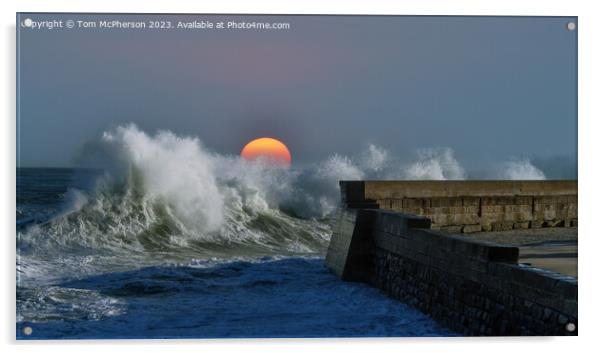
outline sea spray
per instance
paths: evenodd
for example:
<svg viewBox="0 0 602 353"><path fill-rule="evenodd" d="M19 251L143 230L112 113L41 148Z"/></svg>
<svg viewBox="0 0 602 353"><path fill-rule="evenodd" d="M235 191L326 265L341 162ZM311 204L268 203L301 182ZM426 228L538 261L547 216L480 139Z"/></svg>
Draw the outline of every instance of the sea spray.
<svg viewBox="0 0 602 353"><path fill-rule="evenodd" d="M87 158L104 161L103 168L90 189L82 190L72 188L65 194L62 210L49 220L31 225L19 231L18 247L26 274L36 272L42 266L47 273L53 273L53 262L58 266L72 266L73 273L90 270L79 265L82 260L95 267L133 266L168 261L187 261L194 259L241 257L250 258L267 255L324 254L331 234L329 218L339 205L339 181L369 179L428 179L433 180L464 179L467 175L451 148L431 148L418 150L414 161L400 162L390 151L375 145L369 145L355 157L335 154L307 168L277 168L263 161L247 161L236 156L219 154L208 150L197 137L179 136L166 130L149 135L133 125L125 125L104 133L101 140L87 146ZM528 178L543 178L543 173L524 160L504 165L505 179ZM65 254L65 258L37 261L58 251Z"/></svg>
<svg viewBox="0 0 602 353"><path fill-rule="evenodd" d="M529 159L525 158L513 158L503 163L501 168L498 172L498 178L505 180L546 180L545 173L533 165Z"/></svg>
<svg viewBox="0 0 602 353"><path fill-rule="evenodd" d="M124 162L141 174L145 195L154 199L161 199L167 203L189 227L194 227L201 232L215 231L222 225L224 216L223 211L224 203L223 196L217 186L213 158L206 152L198 139L189 137L179 137L168 131L161 131L152 138L132 125L119 127L113 132L108 132L103 135L103 141L119 146Z"/></svg>
<svg viewBox="0 0 602 353"><path fill-rule="evenodd" d="M452 148L425 148L417 151L417 160L405 169L405 179L418 180L460 180L466 178L466 174L463 168L455 158Z"/></svg>
<svg viewBox="0 0 602 353"><path fill-rule="evenodd" d="M357 155L347 156L336 153L306 168L277 168L262 161L245 161L237 156L218 154L206 148L198 138L176 135L169 131L147 134L133 125L125 125L105 133L100 140L86 145L85 158L102 166L96 173L84 173L80 170L61 171L58 180L56 172L37 170L18 173L27 183L28 194L18 197L19 216L17 247L17 324L32 325L37 337L93 337L131 331L145 338L157 334L155 323L165 324L164 333L178 327L178 336L223 333L215 323L215 317L223 319L221 327L242 328L241 323L248 323L241 332L229 332L232 336L253 334L261 335L266 322L256 320L267 313L271 319L276 314L284 318L273 322L266 333L292 335L298 332L297 322L287 326L292 311L301 308L316 315L305 319L304 331L327 335L341 334L335 329L341 322L352 324L343 331L366 333L364 323L375 319L371 334L383 334L385 328L396 334L401 326L420 335L443 332L418 313L367 288L342 282L328 272L322 261L331 236L330 217L340 204L339 181L369 179L462 179L466 174L450 148L420 150L413 161L403 163L389 150L370 144ZM84 187L64 177L69 173L91 175ZM36 204L41 186L50 188L42 205ZM322 326L325 311L334 321L330 331ZM154 321L149 327L141 318L151 315ZM194 313L190 315L172 315L179 312ZM356 305L349 308L350 297ZM196 319L199 326L189 326ZM44 217L35 216L41 209Z"/></svg>
<svg viewBox="0 0 602 353"><path fill-rule="evenodd" d="M419 178L432 179L461 178L465 174L450 149L419 150L418 160L408 166L401 165L391 158L389 151L371 144L357 159L335 154L310 168L302 169L276 168L261 161L250 162L235 156L223 155L208 151L197 137L178 136L166 130L150 135L129 124L104 133L100 141L88 146L87 158L104 161L106 169L90 191L71 190L66 194L70 208L48 222L23 232L19 242L23 250L39 251L45 247L71 247L92 252L96 249L112 252L158 252L172 254L195 252L202 256L228 254L249 249L270 254L283 251L324 252L330 233L327 219L339 205L338 181L343 180L358 180L366 178Z"/></svg>
<svg viewBox="0 0 602 353"><path fill-rule="evenodd" d="M380 147L373 144L369 144L366 149L362 152L360 160L360 164L367 173L372 173L377 174L383 171L391 168L390 152L385 149Z"/></svg>

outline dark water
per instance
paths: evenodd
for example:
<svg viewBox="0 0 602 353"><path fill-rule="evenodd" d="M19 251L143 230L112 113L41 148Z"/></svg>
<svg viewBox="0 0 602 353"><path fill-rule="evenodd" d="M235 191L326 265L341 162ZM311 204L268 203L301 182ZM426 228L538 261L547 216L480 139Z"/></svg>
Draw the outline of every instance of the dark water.
<svg viewBox="0 0 602 353"><path fill-rule="evenodd" d="M234 207L226 218L227 222L218 233L221 237L195 234L195 228L185 227L168 202L148 196L148 190L137 188L133 177L126 182L97 183L102 171L65 169L18 169L17 174L17 339L154 338L414 336L434 336L451 334L430 318L366 285L342 282L328 271L323 261L329 237L328 222L294 218L272 209L256 212ZM25 326L33 329L31 336L23 333Z"/></svg>
<svg viewBox="0 0 602 353"><path fill-rule="evenodd" d="M42 223L48 220L58 213L64 205L64 199L69 188L87 189L91 188L91 183L101 172L97 170L87 169L49 168L18 168L16 181L17 187L17 227L21 228L29 224L36 223Z"/></svg>

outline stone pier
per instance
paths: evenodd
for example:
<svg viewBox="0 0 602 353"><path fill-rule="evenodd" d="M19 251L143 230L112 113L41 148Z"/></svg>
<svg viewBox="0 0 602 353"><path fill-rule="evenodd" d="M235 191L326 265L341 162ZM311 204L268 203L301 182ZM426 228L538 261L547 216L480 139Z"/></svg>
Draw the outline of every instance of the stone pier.
<svg viewBox="0 0 602 353"><path fill-rule="evenodd" d="M345 181L341 182L342 200L346 207L355 208L376 208L424 216L430 219L432 223L431 229L436 229L452 233L509 230L548 227L577 227L577 181L562 180L550 181Z"/></svg>
<svg viewBox="0 0 602 353"><path fill-rule="evenodd" d="M573 181L482 181L448 182L367 181L363 182L341 182L342 203L326 258L328 267L344 280L366 282L379 288L392 297L400 300L428 314L449 328L465 335L577 335L577 278L540 268L519 264L519 247L472 239L448 233L455 231L478 231L548 227L575 227L577 223L577 183Z"/></svg>

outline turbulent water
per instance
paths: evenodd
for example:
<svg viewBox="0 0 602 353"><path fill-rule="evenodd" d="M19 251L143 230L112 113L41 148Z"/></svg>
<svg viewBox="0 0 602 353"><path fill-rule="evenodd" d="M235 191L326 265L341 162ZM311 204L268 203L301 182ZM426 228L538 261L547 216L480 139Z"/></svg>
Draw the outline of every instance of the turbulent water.
<svg viewBox="0 0 602 353"><path fill-rule="evenodd" d="M61 338L266 337L383 336L446 335L450 333L426 316L364 285L340 282L324 265L324 256L331 235L330 220L338 202L338 180L370 178L425 179L463 179L466 174L449 149L420 150L414 163L395 168L387 151L371 145L355 160L338 154L306 170L276 168L260 161L250 162L209 152L198 139L161 132L151 137L133 126L124 126L104 134L101 139L86 147L86 158L102 165L102 169L61 169L19 168L17 174L17 332L19 339ZM518 165L515 177L525 178L525 172L542 179L543 175L526 161L512 161ZM33 329L31 335L23 334L25 326Z"/></svg>

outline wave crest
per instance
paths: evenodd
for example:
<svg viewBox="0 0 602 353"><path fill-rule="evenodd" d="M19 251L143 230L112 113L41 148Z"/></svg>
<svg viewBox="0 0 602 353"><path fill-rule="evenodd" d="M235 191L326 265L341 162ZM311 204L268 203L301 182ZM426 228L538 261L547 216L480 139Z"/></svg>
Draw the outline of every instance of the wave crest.
<svg viewBox="0 0 602 353"><path fill-rule="evenodd" d="M370 145L356 158L335 154L324 161L306 169L275 168L261 161L246 161L236 156L222 155L208 151L197 137L178 136L168 131L161 131L154 135L146 134L133 125L125 125L105 133L91 150L95 153L87 157L105 162L105 172L88 191L71 189L64 197L72 206L44 224L32 226L19 233L18 247L22 253L50 254L58 249L86 255L98 252L112 254L137 254L148 257L148 252L159 258L207 258L213 256L245 256L285 254L324 253L330 237L329 217L339 206L338 181L368 179L419 179L438 180L466 178L466 173L450 148L420 149L414 162L402 163L381 147ZM526 161L514 161L505 178L544 178L543 173Z"/></svg>

